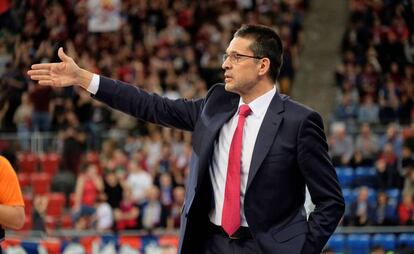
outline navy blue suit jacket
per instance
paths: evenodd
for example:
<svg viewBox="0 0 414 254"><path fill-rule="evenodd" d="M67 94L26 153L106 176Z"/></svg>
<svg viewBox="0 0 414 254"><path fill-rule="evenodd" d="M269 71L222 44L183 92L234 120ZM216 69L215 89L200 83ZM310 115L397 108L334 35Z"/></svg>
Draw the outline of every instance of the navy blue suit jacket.
<svg viewBox="0 0 414 254"><path fill-rule="evenodd" d="M335 229L344 212L344 201L334 168L328 155L328 148L320 115L308 108L291 100L286 96L276 93L266 113L258 134L252 157L243 207L250 230L262 253L266 254L275 253L320 253L325 244ZM214 85L208 92L205 98L194 100L170 100L121 82L100 76L100 87L95 97L114 108L135 116L140 119L169 127L192 131L192 157L190 163L190 172L187 181L185 202L182 213L180 233L179 253L198 253L205 242L208 220L208 214L211 210L213 202L212 187L208 170L213 152L213 147L221 128L236 112L239 101L239 95L225 91L223 84ZM315 208L307 221L303 206L305 198L305 185L308 186Z"/></svg>

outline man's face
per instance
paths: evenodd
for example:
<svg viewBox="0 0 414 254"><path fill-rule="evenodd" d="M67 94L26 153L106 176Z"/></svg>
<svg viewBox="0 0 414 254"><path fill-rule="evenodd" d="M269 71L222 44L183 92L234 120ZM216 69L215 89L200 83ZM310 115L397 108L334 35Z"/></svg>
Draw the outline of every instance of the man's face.
<svg viewBox="0 0 414 254"><path fill-rule="evenodd" d="M260 60L252 57L256 57L253 53L249 48L253 40L247 38L235 37L230 43L226 51L229 56L223 61L222 67L225 71L224 76L225 88L227 91L236 93L242 96L253 92L259 76L258 75ZM245 57L250 55L251 57ZM244 55L246 56L239 56Z"/></svg>

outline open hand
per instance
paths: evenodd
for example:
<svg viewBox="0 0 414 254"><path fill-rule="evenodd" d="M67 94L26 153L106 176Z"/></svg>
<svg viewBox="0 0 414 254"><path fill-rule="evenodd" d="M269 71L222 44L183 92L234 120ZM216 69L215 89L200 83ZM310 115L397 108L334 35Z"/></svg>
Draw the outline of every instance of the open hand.
<svg viewBox="0 0 414 254"><path fill-rule="evenodd" d="M35 64L31 66L31 70L27 71L30 78L37 81L41 85L47 85L57 87L63 87L72 85L76 85L80 84L80 77L82 70L74 61L72 58L66 55L61 46L58 51L58 56L62 62L58 63L49 63Z"/></svg>

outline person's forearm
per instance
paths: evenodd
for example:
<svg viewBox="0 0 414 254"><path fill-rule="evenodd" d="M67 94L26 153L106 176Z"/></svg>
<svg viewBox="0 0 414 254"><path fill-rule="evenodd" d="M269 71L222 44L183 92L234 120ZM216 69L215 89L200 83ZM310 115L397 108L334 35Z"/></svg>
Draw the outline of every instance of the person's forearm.
<svg viewBox="0 0 414 254"><path fill-rule="evenodd" d="M0 225L6 228L15 229L20 229L24 224L25 220L25 216L24 207L20 206L14 206L0 205Z"/></svg>
<svg viewBox="0 0 414 254"><path fill-rule="evenodd" d="M83 88L86 90L87 90L91 82L93 75L93 73L81 68L78 77L78 84Z"/></svg>

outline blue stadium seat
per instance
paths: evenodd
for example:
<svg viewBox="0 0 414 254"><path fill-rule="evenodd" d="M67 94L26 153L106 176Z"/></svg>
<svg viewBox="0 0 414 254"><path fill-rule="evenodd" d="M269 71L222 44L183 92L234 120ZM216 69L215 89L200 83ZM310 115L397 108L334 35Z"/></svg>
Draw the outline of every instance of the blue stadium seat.
<svg viewBox="0 0 414 254"><path fill-rule="evenodd" d="M386 191L387 194L389 198L389 204L395 207L397 207L400 201L400 190L396 188L394 189L390 189Z"/></svg>
<svg viewBox="0 0 414 254"><path fill-rule="evenodd" d="M331 236L326 245L326 247L328 247L331 249L336 253L343 253L345 250L345 236L342 234L335 234Z"/></svg>
<svg viewBox="0 0 414 254"><path fill-rule="evenodd" d="M337 171L338 179L342 188L348 188L353 186L354 180L354 170L351 168L337 168L336 173Z"/></svg>
<svg viewBox="0 0 414 254"><path fill-rule="evenodd" d="M346 253L355 254L365 254L369 253L370 249L370 238L369 234L350 234L347 239L347 246L348 252Z"/></svg>
<svg viewBox="0 0 414 254"><path fill-rule="evenodd" d="M396 246L396 238L394 234L376 234L372 237L371 246L382 246L384 249L389 250L394 250Z"/></svg>
<svg viewBox="0 0 414 254"><path fill-rule="evenodd" d="M357 167L355 170L355 185L358 186L363 186L374 187L376 186L377 178L377 173L375 167Z"/></svg>
<svg viewBox="0 0 414 254"><path fill-rule="evenodd" d="M403 233L401 234L400 234L398 238L397 243L399 247L404 246L410 247L414 248L414 234Z"/></svg>

